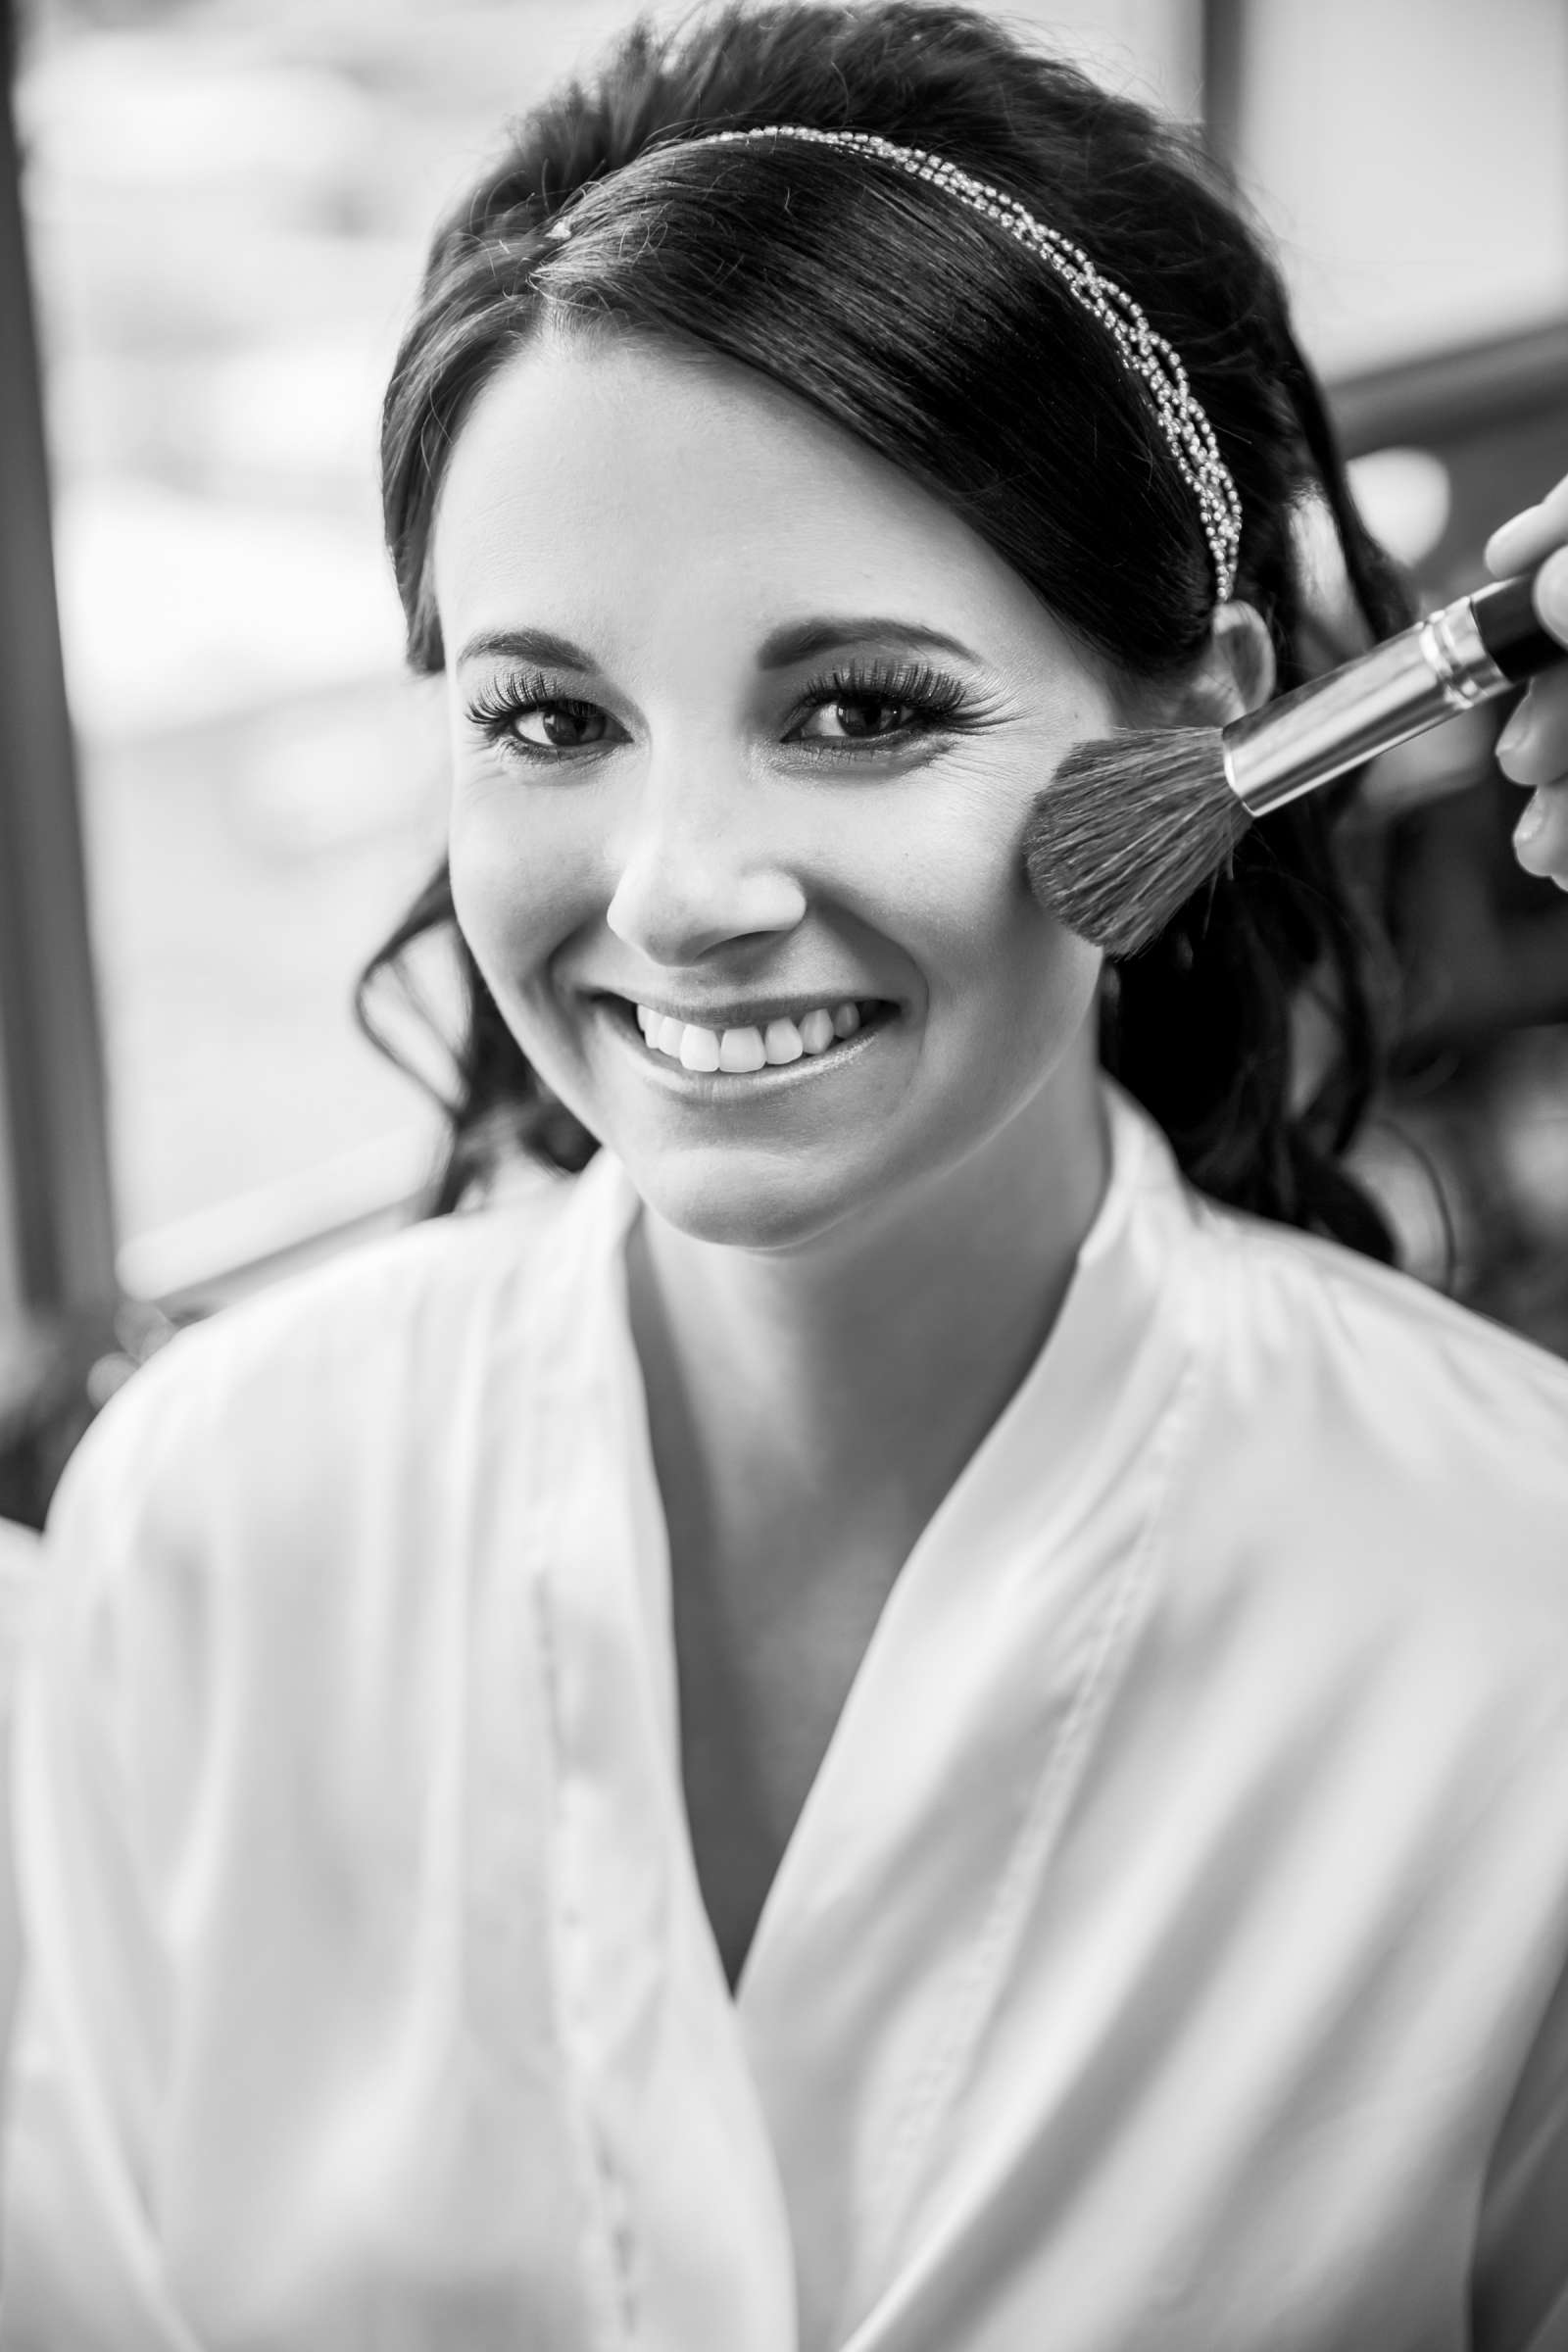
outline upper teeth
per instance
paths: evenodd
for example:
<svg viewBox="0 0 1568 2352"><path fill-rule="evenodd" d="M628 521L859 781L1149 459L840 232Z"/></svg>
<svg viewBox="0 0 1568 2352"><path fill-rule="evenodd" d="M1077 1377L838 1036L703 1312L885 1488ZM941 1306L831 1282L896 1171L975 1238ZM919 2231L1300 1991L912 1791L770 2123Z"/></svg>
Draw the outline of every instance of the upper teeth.
<svg viewBox="0 0 1568 2352"><path fill-rule="evenodd" d="M824 1053L834 1040L852 1037L862 1023L859 1009L852 1000L834 1005L813 1008L797 1021L788 1017L775 1018L762 1029L756 1026L718 1030L682 1022L640 1004L636 1007L637 1021L650 1048L678 1059L690 1071L752 1072L769 1064L784 1064Z"/></svg>

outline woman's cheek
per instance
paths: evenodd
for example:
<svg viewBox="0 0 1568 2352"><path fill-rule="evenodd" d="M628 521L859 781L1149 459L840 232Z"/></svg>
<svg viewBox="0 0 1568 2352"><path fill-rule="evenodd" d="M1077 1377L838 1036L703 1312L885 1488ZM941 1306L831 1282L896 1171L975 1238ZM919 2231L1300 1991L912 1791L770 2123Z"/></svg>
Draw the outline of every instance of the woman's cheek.
<svg viewBox="0 0 1568 2352"><path fill-rule="evenodd" d="M582 926L581 888L574 885L574 862L549 827L519 826L514 813L472 808L456 808L447 844L452 895L460 930L514 1039L540 1078L581 1117L585 1106L574 1099L574 1057L567 1017L553 986L557 953Z"/></svg>
<svg viewBox="0 0 1568 2352"><path fill-rule="evenodd" d="M1098 988L1102 954L1071 933L1034 898L1027 882L1021 839L1032 797L1032 763L1024 775L988 768L977 759L969 771L957 760L948 766L940 809L921 830L919 856L906 870L902 914L906 937L926 941L923 959L949 990L996 1016L1017 1022L1037 1041L1048 1031L1076 1028Z"/></svg>
<svg viewBox="0 0 1568 2352"><path fill-rule="evenodd" d="M1045 1026L1051 1039L1062 1049L1077 1035L1097 1004L1104 962L1102 952L1054 925L1056 935L1047 965L1043 991Z"/></svg>
<svg viewBox="0 0 1568 2352"><path fill-rule="evenodd" d="M590 847L579 840L580 828L541 810L523 808L521 794L505 795L488 789L468 793L460 788L454 800L449 830L448 852L453 899L459 924L492 985L501 973L513 987L526 982L549 956L590 918L594 891Z"/></svg>

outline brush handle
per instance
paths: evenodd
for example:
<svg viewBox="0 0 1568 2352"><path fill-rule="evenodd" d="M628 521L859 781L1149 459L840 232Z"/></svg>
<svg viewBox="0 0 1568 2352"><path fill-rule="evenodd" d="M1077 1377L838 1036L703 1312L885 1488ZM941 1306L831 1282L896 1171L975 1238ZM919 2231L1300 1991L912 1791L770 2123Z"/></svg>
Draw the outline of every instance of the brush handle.
<svg viewBox="0 0 1568 2352"><path fill-rule="evenodd" d="M1462 710L1494 699L1568 654L1539 623L1532 605L1533 578L1525 575L1459 599L1363 656L1226 727L1221 737L1227 782L1254 817L1313 790Z"/></svg>
<svg viewBox="0 0 1568 2352"><path fill-rule="evenodd" d="M1479 635L1491 659L1510 683L1523 683L1556 661L1568 660L1568 651L1543 627L1534 610L1534 575L1521 575L1478 592L1468 600Z"/></svg>

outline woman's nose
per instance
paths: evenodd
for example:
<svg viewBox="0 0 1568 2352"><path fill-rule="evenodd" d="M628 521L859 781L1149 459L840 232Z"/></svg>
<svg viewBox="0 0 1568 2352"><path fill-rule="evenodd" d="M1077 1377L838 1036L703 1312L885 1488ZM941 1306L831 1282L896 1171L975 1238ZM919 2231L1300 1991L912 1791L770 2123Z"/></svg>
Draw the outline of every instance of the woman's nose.
<svg viewBox="0 0 1568 2352"><path fill-rule="evenodd" d="M690 764L678 775L648 775L617 850L618 869L605 919L612 933L654 961L670 966L691 962L725 942L793 930L806 912L806 892L760 825L739 805L749 784L737 761L719 775L700 775Z"/></svg>

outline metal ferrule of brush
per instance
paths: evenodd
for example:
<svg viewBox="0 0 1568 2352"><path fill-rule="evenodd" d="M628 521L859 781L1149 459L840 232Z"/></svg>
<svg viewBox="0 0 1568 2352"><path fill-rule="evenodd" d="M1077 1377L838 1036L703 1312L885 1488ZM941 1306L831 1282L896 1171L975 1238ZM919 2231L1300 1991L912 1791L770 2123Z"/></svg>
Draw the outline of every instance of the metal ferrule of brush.
<svg viewBox="0 0 1568 2352"><path fill-rule="evenodd" d="M1506 690L1510 682L1483 642L1469 597L1452 604L1357 660L1227 726L1222 733L1226 773L1232 788L1253 816L1260 816L1427 729L1440 720Z"/></svg>

